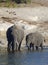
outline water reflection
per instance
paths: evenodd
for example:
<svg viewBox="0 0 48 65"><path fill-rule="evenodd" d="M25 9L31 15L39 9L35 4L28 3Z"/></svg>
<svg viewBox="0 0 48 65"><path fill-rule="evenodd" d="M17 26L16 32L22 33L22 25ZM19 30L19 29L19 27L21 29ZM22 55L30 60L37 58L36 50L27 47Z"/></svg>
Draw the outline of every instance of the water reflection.
<svg viewBox="0 0 48 65"><path fill-rule="evenodd" d="M48 49L44 49L43 51L33 51L35 52L31 51L25 51L12 53L0 53L0 65L48 65Z"/></svg>
<svg viewBox="0 0 48 65"><path fill-rule="evenodd" d="M13 53L8 53L7 56L7 65L16 65L15 62L15 54Z"/></svg>

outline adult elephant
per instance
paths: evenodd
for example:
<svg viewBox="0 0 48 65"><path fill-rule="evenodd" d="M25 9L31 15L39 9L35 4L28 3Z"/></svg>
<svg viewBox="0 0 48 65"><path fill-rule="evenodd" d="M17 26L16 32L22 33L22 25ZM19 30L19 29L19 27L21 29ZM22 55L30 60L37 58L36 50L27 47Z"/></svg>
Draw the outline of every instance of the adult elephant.
<svg viewBox="0 0 48 65"><path fill-rule="evenodd" d="M14 53L15 50L19 50L20 51L21 44L24 37L24 32L22 28L15 25L12 26L8 29L6 35L7 35L8 45L8 49L7 47L8 51L11 51L11 49Z"/></svg>
<svg viewBox="0 0 48 65"><path fill-rule="evenodd" d="M34 51L34 47L35 47L37 51L40 46L42 50L43 48L44 37L42 36L43 35L38 32L33 32L35 33L29 33L26 37L26 44L28 48L28 50L32 48L30 47L32 47Z"/></svg>

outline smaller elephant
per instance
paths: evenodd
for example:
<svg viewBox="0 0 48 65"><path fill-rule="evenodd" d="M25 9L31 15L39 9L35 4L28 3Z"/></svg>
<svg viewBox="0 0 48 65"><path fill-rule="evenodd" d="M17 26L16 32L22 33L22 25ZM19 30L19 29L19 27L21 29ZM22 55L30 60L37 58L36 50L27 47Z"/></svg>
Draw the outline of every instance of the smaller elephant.
<svg viewBox="0 0 48 65"><path fill-rule="evenodd" d="M38 32L33 32L35 33L31 33L26 36L26 44L28 48L28 50L31 49L32 46L33 51L35 46L36 50L38 50L39 46L42 50L43 48L44 37L42 36L43 35Z"/></svg>

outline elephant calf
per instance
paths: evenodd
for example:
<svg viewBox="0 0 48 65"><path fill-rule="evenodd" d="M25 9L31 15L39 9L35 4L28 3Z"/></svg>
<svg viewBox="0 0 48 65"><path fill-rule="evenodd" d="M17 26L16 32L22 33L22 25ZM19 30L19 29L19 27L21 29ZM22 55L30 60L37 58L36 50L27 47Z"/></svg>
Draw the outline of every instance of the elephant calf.
<svg viewBox="0 0 48 65"><path fill-rule="evenodd" d="M8 50L9 52L11 48L13 52L15 50L20 50L21 44L24 37L24 33L23 29L14 25L12 26L8 29L6 34L7 34L8 46Z"/></svg>
<svg viewBox="0 0 48 65"><path fill-rule="evenodd" d="M33 32L35 33L31 33L26 36L26 44L29 50L30 48L31 50L31 46L34 51L34 47L35 47L37 51L40 46L42 50L43 49L43 45L44 39L42 35L43 34L41 34L38 32Z"/></svg>

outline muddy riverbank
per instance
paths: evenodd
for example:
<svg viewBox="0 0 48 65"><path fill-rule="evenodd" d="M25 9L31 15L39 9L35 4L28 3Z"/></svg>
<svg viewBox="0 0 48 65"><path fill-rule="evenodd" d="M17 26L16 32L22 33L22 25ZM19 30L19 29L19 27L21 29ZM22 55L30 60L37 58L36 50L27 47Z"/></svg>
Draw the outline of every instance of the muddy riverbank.
<svg viewBox="0 0 48 65"><path fill-rule="evenodd" d="M40 6L39 7L24 7L24 8L0 8L0 41L1 43L0 43L0 46L7 47L7 39L6 39L6 32L9 27L15 24L16 22L20 22L23 23L24 27L26 28L26 31L28 31L29 32L30 31L30 32L37 31L40 32L45 38L46 42L44 43L44 46L48 46L48 15L47 14L48 14L48 7ZM23 42L22 42L22 47L25 46L25 39L23 40ZM31 28L30 26L32 26ZM45 13L45 12L47 12ZM21 25L20 25L21 26ZM32 31L31 31L32 30ZM26 32L27 33L27 32ZM24 43L23 43L24 42Z"/></svg>

